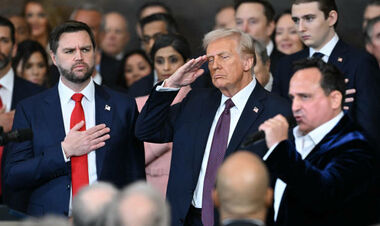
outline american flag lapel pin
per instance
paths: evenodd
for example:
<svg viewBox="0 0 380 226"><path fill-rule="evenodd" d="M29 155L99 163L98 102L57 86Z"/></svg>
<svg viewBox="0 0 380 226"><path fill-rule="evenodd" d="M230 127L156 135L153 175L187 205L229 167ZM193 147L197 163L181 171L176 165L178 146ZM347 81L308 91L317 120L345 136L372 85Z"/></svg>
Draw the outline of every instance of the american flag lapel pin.
<svg viewBox="0 0 380 226"><path fill-rule="evenodd" d="M341 63L343 62L343 58L339 57L338 57L337 61Z"/></svg>
<svg viewBox="0 0 380 226"><path fill-rule="evenodd" d="M255 113L258 113L259 109L256 107L254 107L253 110Z"/></svg>
<svg viewBox="0 0 380 226"><path fill-rule="evenodd" d="M111 106L107 105L105 105L105 110L110 111L111 110Z"/></svg>

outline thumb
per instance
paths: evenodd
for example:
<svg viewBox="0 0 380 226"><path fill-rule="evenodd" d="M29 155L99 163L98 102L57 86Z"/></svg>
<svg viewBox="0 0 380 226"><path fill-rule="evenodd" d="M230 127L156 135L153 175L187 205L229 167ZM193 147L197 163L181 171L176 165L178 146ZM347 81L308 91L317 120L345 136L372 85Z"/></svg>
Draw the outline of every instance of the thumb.
<svg viewBox="0 0 380 226"><path fill-rule="evenodd" d="M73 127L72 128L70 131L78 131L83 127L85 122L82 120Z"/></svg>

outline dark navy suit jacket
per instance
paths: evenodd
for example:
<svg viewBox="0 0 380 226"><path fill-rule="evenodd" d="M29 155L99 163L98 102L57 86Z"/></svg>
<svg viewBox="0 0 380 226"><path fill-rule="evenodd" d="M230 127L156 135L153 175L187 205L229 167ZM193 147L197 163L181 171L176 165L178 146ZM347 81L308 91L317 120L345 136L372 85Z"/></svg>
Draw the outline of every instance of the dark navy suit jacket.
<svg viewBox="0 0 380 226"><path fill-rule="evenodd" d="M136 125L136 136L143 141L162 143L167 142L173 142L173 148L170 172L167 193L167 197L171 205L172 225L183 225L184 221L189 209L197 183L205 149L210 129L221 100L221 92L215 88L203 89L192 90L182 102L171 107L170 105L178 92L158 92L153 89L149 97L138 118ZM257 131L259 125L267 119L273 117L277 114L290 115L290 107L285 99L269 93L257 82L255 87L248 100L231 138L225 156L227 156L237 150L247 135Z"/></svg>
<svg viewBox="0 0 380 226"><path fill-rule="evenodd" d="M370 141L380 147L380 105L378 104L380 99L380 93L378 90L380 86L380 70L375 58L363 51L358 50L346 44L341 40L339 40L332 52L328 62L336 66L349 81L347 85L347 89L355 88L357 93L353 95L354 99L354 103L344 104L350 108L348 113L352 119L358 123L364 130ZM293 70L292 63L297 60L309 57L309 47L299 52L282 58L278 64L276 72L274 75L274 80L272 92L277 93L284 97L288 97L289 83L290 79L294 72Z"/></svg>
<svg viewBox="0 0 380 226"><path fill-rule="evenodd" d="M301 156L295 149L294 143L288 140L279 143L266 161L271 172L287 184L280 206L276 224L286 226L302 225L329 226L343 225L348 226L367 225L378 215L378 210L372 208L370 204L372 199L379 195L378 190L375 195L369 192L373 182L374 170L374 158L373 151L364 135L358 129L348 116L344 116L339 122L315 147L303 161Z"/></svg>
<svg viewBox="0 0 380 226"><path fill-rule="evenodd" d="M44 92L23 101L17 106L13 129L26 128L31 128L34 135L33 140L20 143L10 143L7 147L6 160L3 175L3 181L6 186L13 191L28 191L30 195L29 200L21 200L17 197L8 197L10 206L22 202L27 203L27 215L39 216L50 213L55 214L68 215L71 178L71 169L70 162L65 163L62 152L61 143L65 137L65 133L57 85ZM134 131L135 121L137 117L137 109L134 99L106 88L95 85L95 108L96 124L105 123L110 129L110 138L102 148L96 150L96 163L98 180L110 182L120 188L136 180L145 178L143 144L135 138Z"/></svg>
<svg viewBox="0 0 380 226"><path fill-rule="evenodd" d="M44 89L43 87L39 86L19 77L15 75L14 76L14 84L12 96L11 108L12 110L16 108L17 104L22 100L26 98L30 97L38 93L43 91Z"/></svg>

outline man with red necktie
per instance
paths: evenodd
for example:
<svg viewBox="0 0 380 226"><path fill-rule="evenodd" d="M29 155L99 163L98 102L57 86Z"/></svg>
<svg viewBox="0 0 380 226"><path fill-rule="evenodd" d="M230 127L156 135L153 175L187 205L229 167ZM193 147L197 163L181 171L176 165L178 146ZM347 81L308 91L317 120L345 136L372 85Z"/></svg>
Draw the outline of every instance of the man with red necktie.
<svg viewBox="0 0 380 226"><path fill-rule="evenodd" d="M95 43L93 35L89 27L81 22L69 21L55 28L49 40L52 60L59 70L60 74L60 80L56 86L40 94L21 103L16 110L14 128L31 128L35 137L31 141L10 144L3 175L5 184L11 189L16 190L28 189L30 193L26 214L37 216L52 214L71 215L71 203L78 190L83 187L101 180L110 182L120 188L136 180L145 178L144 161L144 153L141 142L134 137L134 126L137 115L137 108L134 100L122 94L94 84L91 77L95 63Z"/></svg>
<svg viewBox="0 0 380 226"><path fill-rule="evenodd" d="M0 127L2 128L2 132L8 132L11 130L15 111L14 110L18 102L25 98L36 94L44 90L43 88L25 80L17 76L14 72L12 68L12 51L15 44L15 29L13 25L9 20L5 18L0 16ZM0 146L0 163L3 155L3 146ZM0 184L0 194L3 198L7 198L3 194L2 187ZM18 196L22 196L22 194L18 194Z"/></svg>

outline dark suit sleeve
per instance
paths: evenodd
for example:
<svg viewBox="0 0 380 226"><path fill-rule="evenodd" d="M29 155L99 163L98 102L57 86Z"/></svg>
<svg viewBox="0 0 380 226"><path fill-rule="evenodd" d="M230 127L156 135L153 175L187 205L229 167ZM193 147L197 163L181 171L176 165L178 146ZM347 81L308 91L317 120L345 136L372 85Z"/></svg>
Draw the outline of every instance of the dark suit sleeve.
<svg viewBox="0 0 380 226"><path fill-rule="evenodd" d="M379 147L380 143L379 139L380 137L380 105L379 107L380 94L379 90L380 84L380 72L379 67L377 63L374 58L367 54L362 54L362 56L358 56L357 61L358 64L356 68L355 75L355 81L349 81L348 88L356 87L356 93L354 97L354 105L353 109L350 109L349 113L352 117L364 130L364 131L372 143L376 145L375 147ZM350 75L345 77L351 77Z"/></svg>
<svg viewBox="0 0 380 226"><path fill-rule="evenodd" d="M178 92L171 91L167 92L157 92L154 87L151 93L139 116L137 120L136 127L136 135L140 140L148 142L161 143L172 142L173 138L173 123L179 110L179 105L183 103L172 106L170 106L172 102L176 96Z"/></svg>
<svg viewBox="0 0 380 226"><path fill-rule="evenodd" d="M40 154L36 155L34 149L33 141L37 139L44 139L43 134L36 133L34 130L34 136L33 140L27 141L20 143L11 143L6 147L5 156L5 163L3 175L3 183L11 188L15 190L20 189L31 188L47 182L52 179L63 175L68 174L68 169L67 164L64 159L60 143L46 147L42 150L38 150ZM16 109L13 127L13 129L32 128L25 110L22 104L19 104Z"/></svg>
<svg viewBox="0 0 380 226"><path fill-rule="evenodd" d="M368 187L371 181L372 170L373 168L372 155L368 146L361 141L357 141L347 142L343 145L337 148L330 146L331 150L326 151L320 150L318 160L303 160L290 141L282 141L274 150L266 161L269 168L283 181L287 184L287 188L291 190L292 194L296 194L298 200L303 206L314 209L316 211L320 210L324 211L328 208L335 208L353 197L357 197L358 194L362 194ZM331 144L335 146L340 144Z"/></svg>

